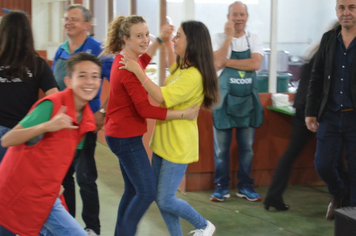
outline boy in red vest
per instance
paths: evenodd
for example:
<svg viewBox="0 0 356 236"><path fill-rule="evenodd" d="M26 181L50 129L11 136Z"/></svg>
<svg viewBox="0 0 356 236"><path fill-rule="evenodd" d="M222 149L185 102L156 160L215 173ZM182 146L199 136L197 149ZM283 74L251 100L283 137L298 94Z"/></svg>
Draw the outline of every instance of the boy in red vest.
<svg viewBox="0 0 356 236"><path fill-rule="evenodd" d="M61 194L61 185L74 156L76 149L82 148L83 138L87 132L96 130L93 113L87 103L95 97L99 90L101 83L101 61L92 55L87 53L79 53L72 56L67 62L65 83L68 89L48 96L35 103L29 114L16 126L1 138L1 146L9 147L0 166L0 224L11 231L22 236L38 236L40 232L42 235L75 236L88 235L75 219L66 211L59 198Z"/></svg>

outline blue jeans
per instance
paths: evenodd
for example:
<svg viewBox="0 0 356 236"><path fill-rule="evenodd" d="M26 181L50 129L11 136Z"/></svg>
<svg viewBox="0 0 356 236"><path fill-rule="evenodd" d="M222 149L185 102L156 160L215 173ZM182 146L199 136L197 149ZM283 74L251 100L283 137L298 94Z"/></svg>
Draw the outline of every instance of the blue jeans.
<svg viewBox="0 0 356 236"><path fill-rule="evenodd" d="M96 144L97 136L95 132L89 132L86 136L83 149L77 150L73 162L68 171L63 181L63 185L65 189L63 194L70 213L75 218L76 210L75 184L73 176L74 172L76 173L76 179L79 186L83 205L82 216L84 223L85 221L86 228L92 229L96 234L100 235L99 206L99 201L98 190L96 182L97 176L97 170L94 156Z"/></svg>
<svg viewBox="0 0 356 236"><path fill-rule="evenodd" d="M341 199L345 194L345 186L338 173L337 169L338 162L342 155L340 155L345 147L347 153L346 158L348 165L348 169L350 185L350 196L351 206L356 206L356 121L356 112L326 112L320 121L316 137L317 137L317 147L315 157L315 168L321 178L327 185L329 191L335 199Z"/></svg>
<svg viewBox="0 0 356 236"><path fill-rule="evenodd" d="M230 186L230 178L229 174L230 170L230 149L232 137L232 129L217 129L213 126L214 142L214 148L215 170L215 184L220 184L222 187L227 188ZM248 128L236 128L236 138L238 145L238 150L239 166L237 180L238 178L238 183L237 187L240 188L246 184L250 185L254 183L254 179L249 177L251 171L253 152L252 145L253 145L255 129L250 127Z"/></svg>
<svg viewBox="0 0 356 236"><path fill-rule="evenodd" d="M157 195L156 202L160 210L162 216L165 222L169 232L171 236L183 236L179 217L183 218L189 222L197 229L204 229L207 225L207 220L202 217L196 210L183 200L175 197L177 189L182 180L186 170L188 164L179 164L170 162L153 153L152 158L152 167L156 178L157 184Z"/></svg>
<svg viewBox="0 0 356 236"><path fill-rule="evenodd" d="M47 236L64 236L62 235L71 236L87 236L87 234L81 226L69 213L64 207L61 203L61 199L57 198L49 215L43 227L40 232L40 235Z"/></svg>
<svg viewBox="0 0 356 236"><path fill-rule="evenodd" d="M118 157L123 178L125 185L125 189L119 207L115 232L115 236L134 236L136 232L138 223L150 205L156 199L156 188L154 176L146 151L142 142L142 136L126 138L118 138L106 136L106 140L112 152Z"/></svg>
<svg viewBox="0 0 356 236"><path fill-rule="evenodd" d="M0 236L15 236L15 234L11 232L4 228L5 227L0 226ZM0 140L2 136L10 130L11 130L10 128L3 126L0 125ZM0 145L0 162L1 162L6 152L7 148L5 148Z"/></svg>

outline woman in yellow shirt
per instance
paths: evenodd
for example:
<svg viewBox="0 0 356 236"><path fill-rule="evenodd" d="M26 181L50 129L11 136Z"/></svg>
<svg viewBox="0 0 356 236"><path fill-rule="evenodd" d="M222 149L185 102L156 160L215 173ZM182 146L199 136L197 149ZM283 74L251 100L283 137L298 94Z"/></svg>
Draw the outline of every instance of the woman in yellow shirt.
<svg viewBox="0 0 356 236"><path fill-rule="evenodd" d="M158 86L148 79L143 70L132 60L127 56L122 59L125 66L120 68L132 71L142 83L147 92L163 107L175 110L182 110L195 104L199 106L203 103L204 108L210 108L217 103L219 95L218 82L214 65L211 38L208 29L203 23L196 21L188 21L182 23L173 39L174 47L174 53L178 56L174 63L174 55L170 42L165 42L168 57L171 75L166 79L163 87ZM180 223L180 217L188 221L197 229L191 232L196 236L213 236L216 230L214 225L203 217L184 200L174 197L189 163L198 161L199 156L198 145L198 132L197 121L181 120L157 121L150 145L153 152L152 165L157 181L157 197L156 201L165 222L171 235L178 236L183 235ZM162 33L169 33L167 26Z"/></svg>

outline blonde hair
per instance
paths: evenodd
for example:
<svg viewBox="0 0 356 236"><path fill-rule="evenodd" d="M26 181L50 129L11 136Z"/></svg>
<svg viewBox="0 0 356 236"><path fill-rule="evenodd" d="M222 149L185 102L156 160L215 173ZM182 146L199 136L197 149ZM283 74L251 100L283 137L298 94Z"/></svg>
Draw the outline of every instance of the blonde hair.
<svg viewBox="0 0 356 236"><path fill-rule="evenodd" d="M125 46L124 37L130 38L130 30L132 25L140 23L146 23L146 22L142 16L133 15L131 16L117 16L109 25L108 34L104 48L102 54L111 54L115 55L119 53L124 47Z"/></svg>

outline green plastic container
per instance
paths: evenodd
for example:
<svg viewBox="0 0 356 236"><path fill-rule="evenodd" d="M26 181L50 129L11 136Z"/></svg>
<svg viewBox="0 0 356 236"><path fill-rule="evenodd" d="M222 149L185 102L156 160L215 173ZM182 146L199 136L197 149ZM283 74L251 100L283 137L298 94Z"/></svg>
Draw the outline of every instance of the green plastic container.
<svg viewBox="0 0 356 236"><path fill-rule="evenodd" d="M288 90L290 79L292 75L293 74L287 73L277 73L277 92L279 93L288 92ZM268 72L259 72L261 73L257 73L257 88L259 93L266 93L268 92L268 88L269 74Z"/></svg>

